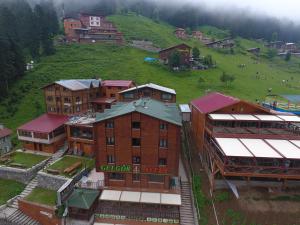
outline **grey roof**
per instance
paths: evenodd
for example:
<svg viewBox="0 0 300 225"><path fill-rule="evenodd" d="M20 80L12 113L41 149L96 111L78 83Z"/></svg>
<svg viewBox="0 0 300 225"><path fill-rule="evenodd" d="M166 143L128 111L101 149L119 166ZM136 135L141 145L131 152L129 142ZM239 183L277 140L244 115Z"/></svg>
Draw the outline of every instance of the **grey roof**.
<svg viewBox="0 0 300 225"><path fill-rule="evenodd" d="M90 88L90 87L92 83L93 87L99 87L101 84L101 80L95 79L74 79L70 80L64 80L56 81L55 83L60 85L66 88L74 91L86 89Z"/></svg>
<svg viewBox="0 0 300 225"><path fill-rule="evenodd" d="M119 102L112 106L112 108L106 110L102 113L96 113L96 122L104 121L105 120L120 116L134 112L138 112L173 124L180 126L182 125L180 113L178 108L175 103L164 103L153 99L147 98L141 98L141 99L127 103Z"/></svg>
<svg viewBox="0 0 300 225"><path fill-rule="evenodd" d="M141 89L147 87L149 88L158 90L172 94L176 94L176 91L173 89L162 86L155 84L151 83L147 83L149 84L146 84L135 87L130 88L120 92L118 93L123 93L131 91L138 89Z"/></svg>

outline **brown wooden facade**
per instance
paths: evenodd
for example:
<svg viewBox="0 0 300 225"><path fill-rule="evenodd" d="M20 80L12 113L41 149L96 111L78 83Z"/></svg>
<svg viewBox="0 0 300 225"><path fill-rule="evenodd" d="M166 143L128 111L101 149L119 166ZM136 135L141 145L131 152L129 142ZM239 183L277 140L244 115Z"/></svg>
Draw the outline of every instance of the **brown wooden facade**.
<svg viewBox="0 0 300 225"><path fill-rule="evenodd" d="M120 93L119 94L119 101L123 101L126 102L134 100L141 98L144 98L149 97L155 99L159 101L172 103L176 103L176 94L171 93L156 89L148 87L142 87L144 88L133 89L133 90Z"/></svg>
<svg viewBox="0 0 300 225"><path fill-rule="evenodd" d="M180 60L181 64L189 65L190 61L191 51L191 47L185 44L178 44L180 45L173 46L169 48L161 50L159 53L159 59L165 63L166 64L168 64L168 61L171 55L176 51L178 51L180 54Z"/></svg>
<svg viewBox="0 0 300 225"><path fill-rule="evenodd" d="M240 138L262 140L271 139L280 140L300 140L300 130L294 126L289 122L263 121L230 121L214 120L209 117L209 114L239 114L262 115L273 115L268 110L261 107L261 106L240 100L241 101L230 104L212 111L203 113L195 104L191 103L191 127L195 142L199 151L199 155L210 177L211 186L214 188L214 182L215 178L238 179L244 178L248 180L253 179L261 179L283 181L287 179L300 179L300 159L288 159L284 158L276 160L272 158L244 157L230 157L224 154L216 140L218 138Z"/></svg>
<svg viewBox="0 0 300 225"><path fill-rule="evenodd" d="M143 189L143 188L158 189L170 189L172 177L177 177L178 173L180 145L180 127L176 125L139 113L135 112L97 123L95 125L96 151L96 169L105 173L105 185L115 187L125 187ZM125 172L113 171L102 171L103 166L130 166L129 170Z"/></svg>
<svg viewBox="0 0 300 225"><path fill-rule="evenodd" d="M86 89L73 91L73 90L64 87L58 84L54 83L47 86L42 89L44 89L44 93L47 113L51 114L72 115L80 114L85 113L91 108L90 103L91 100L95 99L100 96L100 91L99 87L94 87Z"/></svg>

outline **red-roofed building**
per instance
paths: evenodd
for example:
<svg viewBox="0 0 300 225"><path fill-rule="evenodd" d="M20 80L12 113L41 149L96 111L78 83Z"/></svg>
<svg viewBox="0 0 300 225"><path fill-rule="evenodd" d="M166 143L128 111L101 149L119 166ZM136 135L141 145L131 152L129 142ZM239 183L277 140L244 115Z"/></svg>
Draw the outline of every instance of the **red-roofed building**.
<svg viewBox="0 0 300 225"><path fill-rule="evenodd" d="M239 99L234 97L225 95L221 93L215 92L191 101L190 106L191 104L191 119L192 129L195 139L196 137L196 142L197 146L200 151L204 148L204 138L207 133L210 129L208 123L208 115L213 113L222 114L229 114L227 113L236 114L270 114L270 112L262 107L258 105L248 102Z"/></svg>
<svg viewBox="0 0 300 225"><path fill-rule="evenodd" d="M0 123L0 155L4 154L10 151L12 147L11 140L10 141L10 136L12 133L12 131L10 129L6 128L2 125Z"/></svg>
<svg viewBox="0 0 300 225"><path fill-rule="evenodd" d="M102 96L108 98L113 98L117 99L119 98L119 94L118 93L124 90L134 87L135 85L133 81L125 80L105 80L101 82Z"/></svg>
<svg viewBox="0 0 300 225"><path fill-rule="evenodd" d="M247 180L247 185L253 180L257 178L265 180L265 186L269 185L268 181L274 182L274 180L281 181L284 188L288 180L300 180L299 170L300 172L300 134L297 124L300 120L296 115L275 115L267 109L263 108L262 106L219 93L212 93L208 95L192 101L191 103L192 113L191 117L192 131L202 164L208 173L211 188L215 188L215 180L222 182L227 178L231 180Z"/></svg>
<svg viewBox="0 0 300 225"><path fill-rule="evenodd" d="M18 134L18 138L22 143L24 148L26 149L51 153L55 153L59 148L63 146L66 139L66 135L65 128L64 124L68 121L69 117L64 115L44 114L43 115L23 125L17 129Z"/></svg>

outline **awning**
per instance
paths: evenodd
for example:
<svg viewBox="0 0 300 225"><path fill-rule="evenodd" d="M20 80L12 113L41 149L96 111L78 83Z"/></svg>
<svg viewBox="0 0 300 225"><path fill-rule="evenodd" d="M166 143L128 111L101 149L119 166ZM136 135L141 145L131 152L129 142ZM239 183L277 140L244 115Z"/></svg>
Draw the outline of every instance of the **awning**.
<svg viewBox="0 0 300 225"><path fill-rule="evenodd" d="M71 207L83 209L90 209L93 204L98 197L100 192L98 190L82 189L74 189L74 190L70 197L68 198L67 203L68 207Z"/></svg>
<svg viewBox="0 0 300 225"><path fill-rule="evenodd" d="M160 204L160 193L153 193L147 192L143 192L141 195L141 202L144 203Z"/></svg>
<svg viewBox="0 0 300 225"><path fill-rule="evenodd" d="M283 159L281 158L290 159L300 159L300 140L293 140L271 139L259 139L237 138L217 138L215 139L219 147L220 151L226 156L231 157L247 157L260 158Z"/></svg>
<svg viewBox="0 0 300 225"><path fill-rule="evenodd" d="M120 201L125 202L140 202L140 200L141 192L125 191L123 191L121 195Z"/></svg>
<svg viewBox="0 0 300 225"><path fill-rule="evenodd" d="M162 193L161 196L161 204L170 205L181 205L181 196L178 194L166 194Z"/></svg>
<svg viewBox="0 0 300 225"><path fill-rule="evenodd" d="M127 191L105 190L104 189L99 199L105 201L113 201L126 202L139 203L152 204L173 205L181 205L181 195L179 194L158 193L152 192L143 192Z"/></svg>
<svg viewBox="0 0 300 225"><path fill-rule="evenodd" d="M261 115L255 114L257 115L245 114L209 114L209 118L210 118L213 120L233 121L259 121L268 122L275 121L290 122L300 122L300 117L293 115L294 114L288 115Z"/></svg>
<svg viewBox="0 0 300 225"><path fill-rule="evenodd" d="M253 157L253 156L247 149L238 139L234 138L216 138L216 140L219 145L226 156L235 157Z"/></svg>
<svg viewBox="0 0 300 225"><path fill-rule="evenodd" d="M109 190L103 190L103 191L100 197L100 200L118 201L120 200L121 193L122 193L121 191Z"/></svg>

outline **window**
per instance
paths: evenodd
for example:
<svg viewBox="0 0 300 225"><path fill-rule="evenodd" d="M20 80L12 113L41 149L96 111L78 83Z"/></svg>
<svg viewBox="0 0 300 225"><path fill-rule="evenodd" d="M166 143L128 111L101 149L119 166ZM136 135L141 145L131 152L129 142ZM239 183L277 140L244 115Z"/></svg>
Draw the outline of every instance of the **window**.
<svg viewBox="0 0 300 225"><path fill-rule="evenodd" d="M167 165L167 159L165 158L159 158L159 162L157 163L161 166L163 166Z"/></svg>
<svg viewBox="0 0 300 225"><path fill-rule="evenodd" d="M160 139L159 146L159 147L166 148L168 147L168 143L166 139Z"/></svg>
<svg viewBox="0 0 300 225"><path fill-rule="evenodd" d="M70 98L66 98L68 97L64 98L64 102L66 103L70 103L71 102Z"/></svg>
<svg viewBox="0 0 300 225"><path fill-rule="evenodd" d="M67 90L67 88L63 88L63 91L66 92Z"/></svg>
<svg viewBox="0 0 300 225"><path fill-rule="evenodd" d="M172 99L172 95L167 93L162 93L162 99L165 100L171 100Z"/></svg>
<svg viewBox="0 0 300 225"><path fill-rule="evenodd" d="M163 183L164 181L164 176L160 175L150 174L148 176L149 181L152 182L156 182Z"/></svg>
<svg viewBox="0 0 300 225"><path fill-rule="evenodd" d="M112 121L107 121L106 124L106 128L114 128L114 122Z"/></svg>
<svg viewBox="0 0 300 225"><path fill-rule="evenodd" d="M47 96L47 101L51 102L52 100L53 102L53 97L51 96Z"/></svg>
<svg viewBox="0 0 300 225"><path fill-rule="evenodd" d="M107 163L115 163L115 159L113 155L107 155Z"/></svg>
<svg viewBox="0 0 300 225"><path fill-rule="evenodd" d="M114 96L115 98L115 94L114 94L109 95L113 98Z"/></svg>
<svg viewBox="0 0 300 225"><path fill-rule="evenodd" d="M140 129L140 122L132 122L132 128L135 129Z"/></svg>
<svg viewBox="0 0 300 225"><path fill-rule="evenodd" d="M134 94L132 93L125 93L124 96L124 98L129 99L133 99L134 98Z"/></svg>
<svg viewBox="0 0 300 225"><path fill-rule="evenodd" d="M68 106L64 106L64 113L69 113L70 112L70 108Z"/></svg>
<svg viewBox="0 0 300 225"><path fill-rule="evenodd" d="M140 174L133 174L132 176L132 180L135 181L140 181Z"/></svg>
<svg viewBox="0 0 300 225"><path fill-rule="evenodd" d="M150 91L144 91L143 93L144 97L150 97L151 94Z"/></svg>
<svg viewBox="0 0 300 225"><path fill-rule="evenodd" d="M124 180L124 174L118 173L110 173L109 175L109 179L118 180Z"/></svg>
<svg viewBox="0 0 300 225"><path fill-rule="evenodd" d="M137 156L133 156L132 159L132 163L135 164L141 164L141 157Z"/></svg>
<svg viewBox="0 0 300 225"><path fill-rule="evenodd" d="M168 126L166 123L161 123L160 125L160 129L163 130L167 130Z"/></svg>
<svg viewBox="0 0 300 225"><path fill-rule="evenodd" d="M80 102L80 97L76 97L76 102Z"/></svg>
<svg viewBox="0 0 300 225"><path fill-rule="evenodd" d="M114 137L107 137L106 140L107 145L114 145L115 143Z"/></svg>
<svg viewBox="0 0 300 225"><path fill-rule="evenodd" d="M141 139L139 138L132 138L132 146L136 146L137 147L141 145Z"/></svg>

